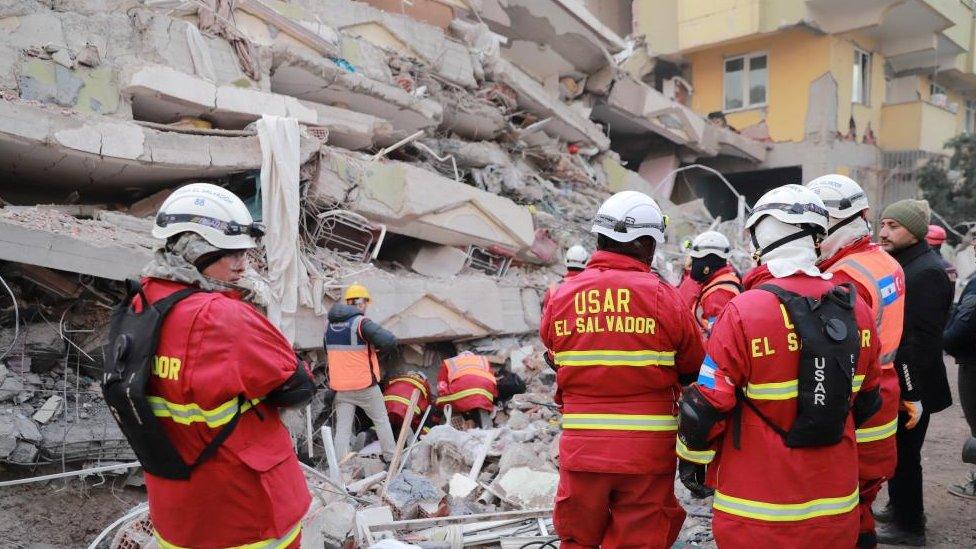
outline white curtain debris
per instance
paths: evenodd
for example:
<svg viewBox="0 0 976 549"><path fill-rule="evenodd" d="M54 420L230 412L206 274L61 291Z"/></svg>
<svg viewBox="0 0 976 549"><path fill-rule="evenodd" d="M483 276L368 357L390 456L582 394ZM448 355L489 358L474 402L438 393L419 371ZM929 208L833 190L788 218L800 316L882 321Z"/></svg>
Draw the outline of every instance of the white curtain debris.
<svg viewBox="0 0 976 549"><path fill-rule="evenodd" d="M195 72L198 76L216 84L216 74L209 48L199 29L195 25L189 24L186 27L186 35L188 47Z"/></svg>
<svg viewBox="0 0 976 549"><path fill-rule="evenodd" d="M269 282L273 299L268 308L268 318L279 327L290 342L294 340L296 329L293 316L287 313L295 313L299 305L314 306L308 272L299 248L299 224L301 212L299 199L300 143L299 127L296 119L265 115L256 124L262 152L262 165L260 174L262 206L262 220L267 231L263 239L267 257Z"/></svg>

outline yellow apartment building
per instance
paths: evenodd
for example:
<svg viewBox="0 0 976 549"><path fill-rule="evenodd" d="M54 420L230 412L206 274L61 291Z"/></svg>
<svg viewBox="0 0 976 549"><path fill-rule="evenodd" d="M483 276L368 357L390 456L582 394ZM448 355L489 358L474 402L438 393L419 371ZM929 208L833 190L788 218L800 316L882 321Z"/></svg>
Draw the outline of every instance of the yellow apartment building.
<svg viewBox="0 0 976 549"><path fill-rule="evenodd" d="M976 59L973 54L976 37L976 15L973 0L633 0L633 35L644 37L648 54L658 62L657 70L671 66L692 86L690 108L753 138L769 143L768 159L758 167L721 159L712 166L728 174L733 184L751 200L769 188L783 183L804 182L828 172L846 173L862 181L878 206L917 193L912 172L931 155L943 153L944 142L955 135L976 130ZM704 195L711 210L720 212L729 208L729 194L702 174L687 186Z"/></svg>

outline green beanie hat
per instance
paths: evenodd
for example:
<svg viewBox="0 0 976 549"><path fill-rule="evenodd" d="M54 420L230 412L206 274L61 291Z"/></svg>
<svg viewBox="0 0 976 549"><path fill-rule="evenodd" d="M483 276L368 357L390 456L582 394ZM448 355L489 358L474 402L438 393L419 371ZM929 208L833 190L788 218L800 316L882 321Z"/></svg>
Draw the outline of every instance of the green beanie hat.
<svg viewBox="0 0 976 549"><path fill-rule="evenodd" d="M884 209L881 219L891 219L899 223L920 240L924 239L927 233L931 215L930 207L926 200L905 199L893 203Z"/></svg>

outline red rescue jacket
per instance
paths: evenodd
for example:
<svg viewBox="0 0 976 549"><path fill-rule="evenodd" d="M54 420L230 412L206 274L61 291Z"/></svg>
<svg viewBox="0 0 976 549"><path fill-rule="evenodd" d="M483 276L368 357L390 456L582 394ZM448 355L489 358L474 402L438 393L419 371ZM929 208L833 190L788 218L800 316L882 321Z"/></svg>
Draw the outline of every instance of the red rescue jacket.
<svg viewBox="0 0 976 549"><path fill-rule="evenodd" d="M430 403L430 388L426 380L416 375L405 374L390 379L386 388L383 392L385 405L389 418L394 425L401 425L406 415L412 394L414 390L419 390L420 393L411 422L411 428L416 429Z"/></svg>
<svg viewBox="0 0 976 549"><path fill-rule="evenodd" d="M773 430L747 406L740 406L741 432L739 448L734 447L732 436L721 436L716 443L718 451L709 469L709 482L716 487L714 505L716 516L737 521L747 527L751 523L788 528L799 527L796 547L805 547L808 541L799 536L804 525L824 525L838 521L856 528L856 518L850 522L858 503L857 451L852 416L848 416L844 437L837 445L809 448L789 448ZM834 282L799 274L775 280L764 265L749 272L744 282L745 291L730 302L714 326L707 346L708 353L699 376L698 384L704 396L720 411L731 412L736 405L736 386L769 418L784 429L789 429L797 414L797 377L799 340L790 328L785 308L773 294L751 288L768 283L808 297L819 297L833 286ZM862 343L853 383L852 402L859 390L873 390L879 385L878 344L870 308L859 298L854 309ZM838 528L838 539L846 539L854 534ZM727 422L721 422L713 431L716 436L723 432ZM832 541L819 540L818 547L833 547ZM678 454L683 457L686 451L679 445Z"/></svg>
<svg viewBox="0 0 976 549"><path fill-rule="evenodd" d="M540 337L558 364L557 383L560 392L558 402L563 406L563 431L560 442L560 466L569 470L605 473L647 474L668 474L675 470L673 450L677 428L676 400L679 394L678 376L696 374L704 353L699 333L688 307L675 289L650 272L647 265L631 257L606 251L597 251L581 274L561 285L554 294L541 320Z"/></svg>
<svg viewBox="0 0 976 549"><path fill-rule="evenodd" d="M440 409L449 404L454 412L462 413L477 409L492 411L494 407L494 399L498 397L497 386L497 381L485 357L472 354L461 354L461 355L444 360L438 375L438 397L436 403Z"/></svg>
<svg viewBox="0 0 976 549"><path fill-rule="evenodd" d="M701 286L698 294L692 304L692 312L704 333L708 332L721 312L730 301L740 293L741 281L732 266L726 265L711 275Z"/></svg>
<svg viewBox="0 0 976 549"><path fill-rule="evenodd" d="M903 271L899 263L866 236L845 248L821 264L821 268L834 274L833 283L851 282L856 286L858 295L863 297L871 309L880 341L881 385L882 408L855 431L858 445L860 479L869 480L892 477L897 464L897 451L895 438L900 397L900 389L897 371L894 367L894 357L902 335L905 297L905 281Z"/></svg>
<svg viewBox="0 0 976 549"><path fill-rule="evenodd" d="M223 548L276 540L282 548L300 535L300 521L312 501L289 434L275 409L260 400L293 375L297 366L296 356L287 340L263 315L232 292L195 293L176 304L162 324L155 365L148 389L166 433L186 462L192 462L233 415L240 394L247 400L236 428L212 458L195 468L189 480L170 480L145 473L151 520L163 547ZM142 281L147 298L153 303L187 285L148 277Z"/></svg>

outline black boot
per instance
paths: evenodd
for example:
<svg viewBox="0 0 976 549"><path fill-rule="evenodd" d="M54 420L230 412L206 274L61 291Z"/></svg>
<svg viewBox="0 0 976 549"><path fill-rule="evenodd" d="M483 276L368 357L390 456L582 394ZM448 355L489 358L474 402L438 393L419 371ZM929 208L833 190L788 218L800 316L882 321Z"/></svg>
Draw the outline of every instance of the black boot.
<svg viewBox="0 0 976 549"><path fill-rule="evenodd" d="M890 503L883 508L879 511L872 509L872 513L876 522L881 523L891 523L894 519L894 510Z"/></svg>
<svg viewBox="0 0 976 549"><path fill-rule="evenodd" d="M918 529L906 529L893 522L879 525L877 529L877 543L884 544L917 547L924 547L926 544L926 538L924 526Z"/></svg>

